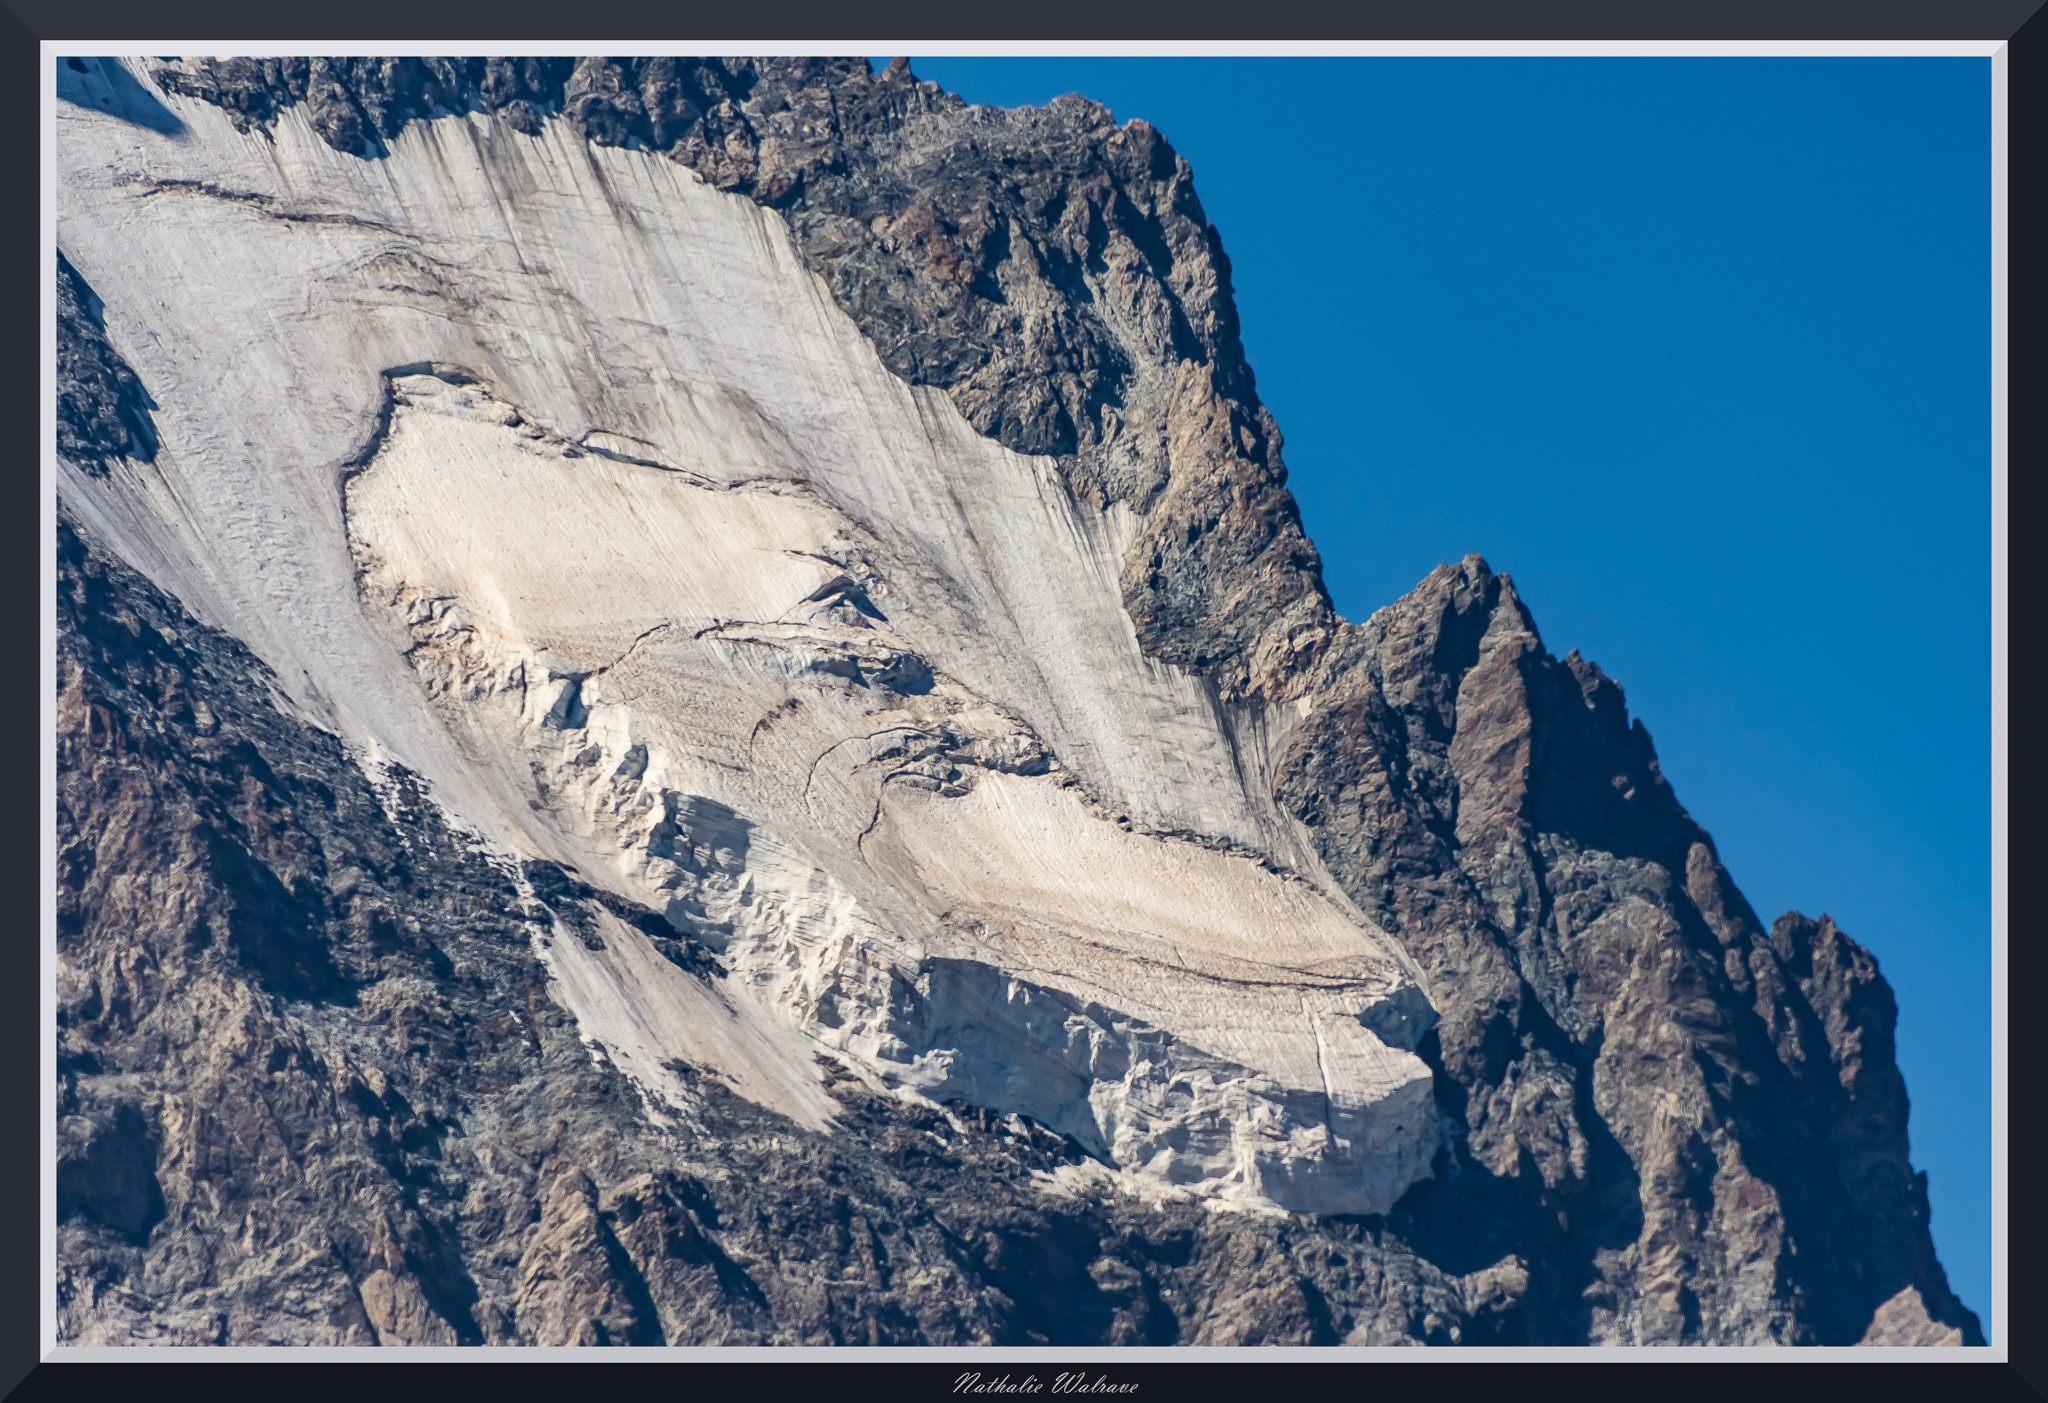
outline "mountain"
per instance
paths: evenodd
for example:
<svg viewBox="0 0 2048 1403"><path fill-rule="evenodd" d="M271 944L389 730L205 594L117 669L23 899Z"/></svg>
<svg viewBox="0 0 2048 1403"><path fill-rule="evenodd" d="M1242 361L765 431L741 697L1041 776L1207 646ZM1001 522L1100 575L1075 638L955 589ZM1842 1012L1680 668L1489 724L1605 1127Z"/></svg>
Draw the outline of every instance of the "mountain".
<svg viewBox="0 0 2048 1403"><path fill-rule="evenodd" d="M1576 653L1553 657L1509 579L1472 555L1358 625L1333 613L1240 343L1223 245L1165 137L1077 98L1000 112L860 60L66 60L59 64L59 1294L62 1337L85 1343L1979 1343L1933 1252L1892 1042L1896 1005L1871 956L1824 918L1759 921L1673 793L1617 685Z"/></svg>

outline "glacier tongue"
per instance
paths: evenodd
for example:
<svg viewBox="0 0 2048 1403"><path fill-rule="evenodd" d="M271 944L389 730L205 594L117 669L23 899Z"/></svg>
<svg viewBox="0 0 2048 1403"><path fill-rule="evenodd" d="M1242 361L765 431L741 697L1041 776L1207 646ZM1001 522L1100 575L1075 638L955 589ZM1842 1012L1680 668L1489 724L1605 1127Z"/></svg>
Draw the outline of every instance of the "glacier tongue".
<svg viewBox="0 0 2048 1403"><path fill-rule="evenodd" d="M235 132L219 109L171 97L185 129L164 134L78 107L60 113L59 244L107 303L107 330L159 403L157 462L104 480L61 470L72 509L202 617L246 639L306 706L358 744L397 755L467 819L523 855L571 864L722 952L725 992L684 988L629 926L551 954L565 1001L658 1100L666 1057L717 1062L737 1089L814 1126L828 1117L822 1093L792 1071L826 1048L888 1085L1033 1115L1135 1174L1234 1199L1307 1211L1379 1212L1427 1169L1436 1139L1428 1071L1411 1049L1432 1018L1411 962L1351 905L1271 798L1271 770L1294 711L1220 703L1199 679L1143 657L1118 589L1132 513L1077 503L1051 461L1018 456L975 434L945 396L899 382L797 257L781 219L652 154L586 145L557 122L528 137L478 114L411 124L374 163L333 152L290 110L270 138Z"/></svg>

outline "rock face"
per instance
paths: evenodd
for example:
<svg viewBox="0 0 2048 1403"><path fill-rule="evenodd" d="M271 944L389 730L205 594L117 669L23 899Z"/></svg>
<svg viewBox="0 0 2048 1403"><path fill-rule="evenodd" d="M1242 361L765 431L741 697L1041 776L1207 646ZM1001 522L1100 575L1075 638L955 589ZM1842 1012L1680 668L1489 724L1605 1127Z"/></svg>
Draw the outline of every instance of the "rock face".
<svg viewBox="0 0 2048 1403"><path fill-rule="evenodd" d="M57 419L58 451L89 474L104 476L111 462L121 459L149 462L155 455L154 429L148 413L153 407L135 374L108 343L97 298L60 253L57 272L59 405Z"/></svg>
<svg viewBox="0 0 2048 1403"><path fill-rule="evenodd" d="M1880 1306L1868 1330L1858 1344L1865 1346L1915 1347L1961 1347L1964 1343L1964 1332L1959 1328L1938 1323L1928 1315L1925 1303L1915 1288L1908 1286Z"/></svg>
<svg viewBox="0 0 2048 1403"><path fill-rule="evenodd" d="M1880 1304L1911 1283L1946 1321L1977 1328L1948 1291L1928 1238L1926 1184L1908 1160L1906 1095L1892 1052L1896 1007L1871 955L1823 919L1784 915L1766 932L1665 780L1642 722L1629 720L1620 688L1575 651L1560 661L1546 652L1511 582L1472 555L1339 638L1279 774L1278 792L1356 900L1419 959L1440 1018L1425 1052L1438 1072L1437 1096L1461 1121L1456 1173L1413 1192L1417 1217L1481 1250L1508 1221L1519 1248L1551 1268L1540 1277L1551 1331L1609 1341L1750 1340L1852 1342Z"/></svg>
<svg viewBox="0 0 2048 1403"><path fill-rule="evenodd" d="M857 60L77 60L60 79L60 1289L65 1337L86 1342L1931 1342L1982 1338L1934 1259L1891 1041L1896 1009L1871 957L1824 918L1760 924L1661 775L1647 734L1593 664L1549 655L1509 581L1472 556L1356 627L1333 616L1239 344L1223 249L1165 139L1082 101L992 112Z"/></svg>

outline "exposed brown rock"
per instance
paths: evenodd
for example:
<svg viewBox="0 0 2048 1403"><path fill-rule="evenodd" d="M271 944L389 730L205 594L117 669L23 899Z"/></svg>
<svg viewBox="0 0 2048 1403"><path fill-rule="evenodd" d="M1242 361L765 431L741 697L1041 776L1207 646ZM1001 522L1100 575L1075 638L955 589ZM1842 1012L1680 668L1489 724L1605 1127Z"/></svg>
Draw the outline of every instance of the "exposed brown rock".
<svg viewBox="0 0 2048 1403"><path fill-rule="evenodd" d="M544 1198L539 1226L521 1260L516 1313L522 1336L542 1345L660 1344L645 1285L599 1215L595 1187L582 1168L570 1168L557 1176Z"/></svg>

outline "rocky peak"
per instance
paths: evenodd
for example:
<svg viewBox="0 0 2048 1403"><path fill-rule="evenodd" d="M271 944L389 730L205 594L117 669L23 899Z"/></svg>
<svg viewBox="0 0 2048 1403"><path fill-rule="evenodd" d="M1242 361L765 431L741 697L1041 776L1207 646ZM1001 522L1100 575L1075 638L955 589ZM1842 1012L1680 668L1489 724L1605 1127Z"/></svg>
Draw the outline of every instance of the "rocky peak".
<svg viewBox="0 0 2048 1403"><path fill-rule="evenodd" d="M1424 1221L1464 1234L1477 1216L1523 1213L1561 1318L1598 1340L1766 1338L1787 1342L1856 1339L1878 1305L1903 1289L1974 1339L1976 1322L1948 1292L1925 1236L1925 1186L1908 1165L1904 1090L1893 1055L1894 1004L1871 956L1832 924L1788 913L1766 934L1660 770L1647 729L1628 716L1623 690L1577 651L1553 658L1509 580L1470 555L1340 637L1320 674L1309 717L1290 745L1277 790L1349 892L1422 962L1437 1009L1438 1098L1463 1127L1445 1175L1419 1191Z"/></svg>

